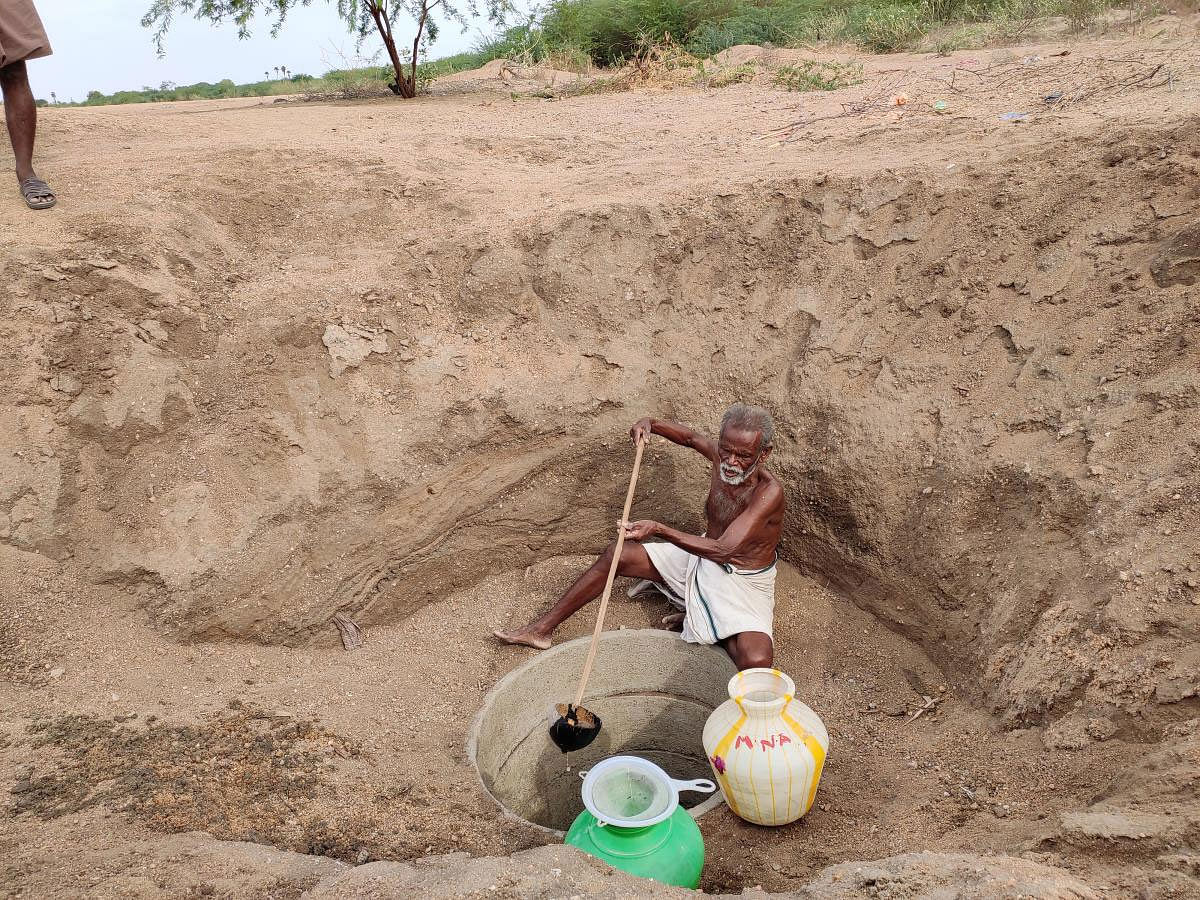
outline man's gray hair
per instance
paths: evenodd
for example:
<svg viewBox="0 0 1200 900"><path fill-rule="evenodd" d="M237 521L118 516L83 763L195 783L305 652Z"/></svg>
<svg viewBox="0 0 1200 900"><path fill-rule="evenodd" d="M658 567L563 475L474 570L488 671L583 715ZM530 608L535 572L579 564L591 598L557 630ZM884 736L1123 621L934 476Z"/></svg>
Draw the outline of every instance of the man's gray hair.
<svg viewBox="0 0 1200 900"><path fill-rule="evenodd" d="M764 408L739 402L730 407L724 414L721 421L720 433L724 433L725 429L730 426L746 430L759 432L762 437L761 449L765 449L773 446L774 438L774 424L771 414Z"/></svg>

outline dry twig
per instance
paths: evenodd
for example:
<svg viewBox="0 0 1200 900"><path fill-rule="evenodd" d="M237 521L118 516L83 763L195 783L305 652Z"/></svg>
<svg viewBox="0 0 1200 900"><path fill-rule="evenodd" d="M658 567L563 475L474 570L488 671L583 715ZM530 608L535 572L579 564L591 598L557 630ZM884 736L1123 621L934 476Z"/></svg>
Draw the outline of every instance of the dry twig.
<svg viewBox="0 0 1200 900"><path fill-rule="evenodd" d="M905 721L905 725L910 724L926 712L935 709L937 705L943 698L935 698L928 696L923 696L924 706L919 708Z"/></svg>
<svg viewBox="0 0 1200 900"><path fill-rule="evenodd" d="M889 79L870 91L859 100L843 103L841 112L799 120L768 130L759 137L763 138L774 137L785 142L793 139L799 131L816 122L862 115L868 112L885 110L891 106L891 99L909 80L909 76L905 74Z"/></svg>

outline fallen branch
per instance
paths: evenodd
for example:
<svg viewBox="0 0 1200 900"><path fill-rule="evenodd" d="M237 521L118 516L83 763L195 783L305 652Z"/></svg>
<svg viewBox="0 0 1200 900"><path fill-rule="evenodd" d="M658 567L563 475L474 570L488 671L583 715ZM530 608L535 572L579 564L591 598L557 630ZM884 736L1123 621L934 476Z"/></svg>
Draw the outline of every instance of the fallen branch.
<svg viewBox="0 0 1200 900"><path fill-rule="evenodd" d="M841 104L842 108L841 112L804 119L773 128L760 135L760 139L775 137L782 142L791 141L799 131L816 122L861 115L871 111L883 111L892 106L892 97L910 80L906 77L901 76L884 83L859 100Z"/></svg>
<svg viewBox="0 0 1200 900"><path fill-rule="evenodd" d="M1153 79L1166 67L1164 63L1158 63L1150 69L1144 72L1133 74L1122 79L1112 78L1102 80L1077 94L1065 98L1065 103L1079 103L1092 98L1102 93L1116 93L1138 87L1158 87L1168 83L1171 77L1171 73L1169 69L1162 80L1154 83Z"/></svg>

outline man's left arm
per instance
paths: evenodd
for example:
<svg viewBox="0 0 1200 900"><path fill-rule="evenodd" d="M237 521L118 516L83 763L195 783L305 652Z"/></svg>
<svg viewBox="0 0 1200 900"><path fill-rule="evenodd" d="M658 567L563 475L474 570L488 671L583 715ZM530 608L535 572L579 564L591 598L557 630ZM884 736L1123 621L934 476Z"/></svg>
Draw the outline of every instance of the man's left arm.
<svg viewBox="0 0 1200 900"><path fill-rule="evenodd" d="M627 524L625 536L627 540L643 541L655 538L660 538L696 555L722 565L738 563L751 545L753 537L762 529L780 501L782 490L776 487L755 497L750 504L726 529L719 539L689 534L658 522L645 520Z"/></svg>

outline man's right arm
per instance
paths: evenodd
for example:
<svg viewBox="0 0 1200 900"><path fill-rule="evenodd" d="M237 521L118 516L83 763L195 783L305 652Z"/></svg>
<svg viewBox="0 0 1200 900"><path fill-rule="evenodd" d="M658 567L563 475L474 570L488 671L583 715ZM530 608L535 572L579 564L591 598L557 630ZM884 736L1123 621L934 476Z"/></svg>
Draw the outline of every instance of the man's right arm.
<svg viewBox="0 0 1200 900"><path fill-rule="evenodd" d="M641 439L647 439L650 434L656 434L665 438L676 444L695 450L710 460L717 461L717 445L713 440L684 425L666 420L661 420L647 417L636 423L631 430L631 436L635 442Z"/></svg>

